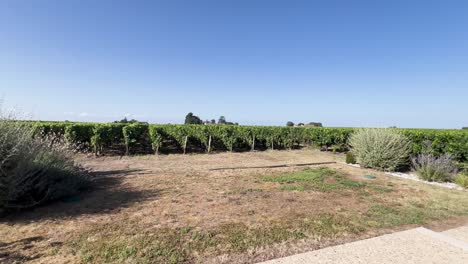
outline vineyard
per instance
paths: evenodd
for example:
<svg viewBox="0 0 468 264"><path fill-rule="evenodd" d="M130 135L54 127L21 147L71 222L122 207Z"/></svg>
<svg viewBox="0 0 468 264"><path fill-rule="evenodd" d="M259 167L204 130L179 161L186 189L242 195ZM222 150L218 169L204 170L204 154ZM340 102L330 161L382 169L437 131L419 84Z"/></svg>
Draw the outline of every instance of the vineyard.
<svg viewBox="0 0 468 264"><path fill-rule="evenodd" d="M129 124L113 123L87 123L31 121L26 124L34 126L36 134L44 136L53 134L76 146L80 151L92 151L98 154L132 154L206 152L219 151L241 151L275 149L293 149L305 146L315 146L323 150L344 151L348 150L348 138L355 129L351 128L284 127L264 126L203 125L162 125L138 123ZM410 129L399 129L411 140L413 154L421 153L427 143L432 142L431 152L437 155L449 152L457 161L468 161L468 130Z"/></svg>

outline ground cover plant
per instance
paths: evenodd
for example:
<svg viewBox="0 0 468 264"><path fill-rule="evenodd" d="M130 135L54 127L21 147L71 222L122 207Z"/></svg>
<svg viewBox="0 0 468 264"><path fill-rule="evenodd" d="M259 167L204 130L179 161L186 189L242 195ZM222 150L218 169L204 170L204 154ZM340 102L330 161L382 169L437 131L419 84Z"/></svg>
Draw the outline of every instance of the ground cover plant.
<svg viewBox="0 0 468 264"><path fill-rule="evenodd" d="M230 153L221 153L210 155L155 155L120 157L94 157L79 155L76 160L95 173L95 189L77 196L75 201L62 201L27 212L12 214L0 219L0 260L5 263L31 260L48 263L251 263L402 229L432 223L443 225L468 220L468 193L393 178L375 170L364 170L338 163L322 167L231 170L212 171L211 168L228 167L237 164L248 166L331 161L343 162L346 155L314 150L281 151ZM373 174L377 179L367 179L363 175Z"/></svg>

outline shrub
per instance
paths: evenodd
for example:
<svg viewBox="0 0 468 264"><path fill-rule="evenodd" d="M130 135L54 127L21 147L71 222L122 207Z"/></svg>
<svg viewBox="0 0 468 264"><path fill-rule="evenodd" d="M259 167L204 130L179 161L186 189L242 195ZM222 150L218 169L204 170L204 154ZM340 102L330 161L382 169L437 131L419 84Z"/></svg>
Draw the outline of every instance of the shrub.
<svg viewBox="0 0 468 264"><path fill-rule="evenodd" d="M445 182L453 180L453 178L457 170L455 165L452 160L451 156L447 154L437 157L431 154L421 154L416 157L412 158L412 164L418 175L422 179L430 181Z"/></svg>
<svg viewBox="0 0 468 264"><path fill-rule="evenodd" d="M462 173L458 175L455 179L455 183L464 188L467 188L468 190L468 174L466 174Z"/></svg>
<svg viewBox="0 0 468 264"><path fill-rule="evenodd" d="M349 164L356 164L357 162L355 157L353 153L351 152L347 152L346 155L346 163Z"/></svg>
<svg viewBox="0 0 468 264"><path fill-rule="evenodd" d="M73 194L86 183L86 179L85 175L75 164L71 153L63 142L59 142L54 138L49 135L41 138L34 137L34 128L23 123L15 121L10 118L5 118L0 116L0 211L28 208L65 196Z"/></svg>
<svg viewBox="0 0 468 264"><path fill-rule="evenodd" d="M393 129L358 129L350 136L349 143L352 148L352 152L355 156L357 160L362 166L381 170L392 171L409 164L410 141L405 136L398 131Z"/></svg>

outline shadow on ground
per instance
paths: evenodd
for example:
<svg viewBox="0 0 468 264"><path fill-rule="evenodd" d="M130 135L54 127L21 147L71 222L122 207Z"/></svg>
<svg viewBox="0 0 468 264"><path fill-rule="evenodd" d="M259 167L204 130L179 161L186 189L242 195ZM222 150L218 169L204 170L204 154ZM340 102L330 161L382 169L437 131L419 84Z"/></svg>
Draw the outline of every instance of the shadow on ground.
<svg viewBox="0 0 468 264"><path fill-rule="evenodd" d="M40 236L34 236L36 237L31 237L23 239L20 239L16 241L6 243L0 242L0 262L5 264L14 263L22 263L34 260L42 256L42 254L37 254L33 256L27 256L20 253L17 249L26 250L30 248L34 247L34 243L44 240L44 237Z"/></svg>
<svg viewBox="0 0 468 264"><path fill-rule="evenodd" d="M159 195L159 190L139 190L125 184L123 182L127 176L143 176L148 173L141 170L113 170L109 171L104 171L90 172L91 178L90 187L77 195L64 198L54 202L25 211L11 212L0 219L0 223L12 223L31 222L39 220L56 219L67 218L90 214L96 214L111 213L130 206L135 203L158 199Z"/></svg>

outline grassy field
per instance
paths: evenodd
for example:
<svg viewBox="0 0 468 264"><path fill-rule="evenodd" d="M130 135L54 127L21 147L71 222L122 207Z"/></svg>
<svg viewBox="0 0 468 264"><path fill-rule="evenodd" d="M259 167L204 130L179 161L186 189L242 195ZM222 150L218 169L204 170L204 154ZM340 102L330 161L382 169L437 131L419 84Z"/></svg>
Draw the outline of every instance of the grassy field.
<svg viewBox="0 0 468 264"><path fill-rule="evenodd" d="M18 213L0 219L0 262L5 263L26 262L39 263L251 263L364 238L421 225L428 225L436 229L445 229L468 222L468 192L455 191L390 177L376 171L359 169L338 163L318 166L233 170L211 170L219 167L254 166L333 161L342 162L344 155L311 150L239 153L224 153L208 155L174 155L119 157L77 157L80 163L91 171L94 177L94 188L80 195L26 212ZM375 175L376 179L368 179L363 175Z"/></svg>

